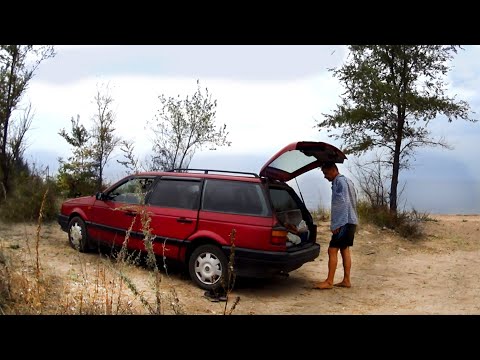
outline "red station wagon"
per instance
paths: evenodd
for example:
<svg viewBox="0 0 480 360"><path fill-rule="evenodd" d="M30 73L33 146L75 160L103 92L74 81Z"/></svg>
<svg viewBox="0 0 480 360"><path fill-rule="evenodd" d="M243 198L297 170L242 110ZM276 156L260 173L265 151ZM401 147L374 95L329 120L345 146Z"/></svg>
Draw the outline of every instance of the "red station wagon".
<svg viewBox="0 0 480 360"><path fill-rule="evenodd" d="M340 150L329 144L321 142L296 142L285 147L276 154L264 165L259 174L217 170L179 169L170 171L138 173L124 178L102 192L92 196L69 199L62 204L58 220L62 230L67 232L70 245L83 253L102 244L123 246L128 231L127 249L145 251L144 234L138 209L143 206L152 220L149 225L153 239L153 250L156 255L181 262L187 266L192 279L201 289L214 290L223 285L228 275L229 254L232 248L231 235L234 229L234 269L236 276L253 277L268 277L278 273L288 273L319 257L320 247L316 242L317 229L310 213L303 202L286 182L329 161L341 163L347 158Z"/></svg>

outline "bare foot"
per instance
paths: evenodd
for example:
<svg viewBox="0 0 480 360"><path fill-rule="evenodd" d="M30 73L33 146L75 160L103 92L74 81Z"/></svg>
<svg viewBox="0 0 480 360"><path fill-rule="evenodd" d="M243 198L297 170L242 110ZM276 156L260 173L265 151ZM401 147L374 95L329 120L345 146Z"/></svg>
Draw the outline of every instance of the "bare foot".
<svg viewBox="0 0 480 360"><path fill-rule="evenodd" d="M321 289L319 290L328 289L332 289L333 287L334 286L330 283L326 281L322 281L324 282L321 282L314 284L313 288L316 289Z"/></svg>
<svg viewBox="0 0 480 360"><path fill-rule="evenodd" d="M341 287L350 288L351 286L351 284L344 281L343 281L341 282L340 282L336 284L333 285L337 287Z"/></svg>

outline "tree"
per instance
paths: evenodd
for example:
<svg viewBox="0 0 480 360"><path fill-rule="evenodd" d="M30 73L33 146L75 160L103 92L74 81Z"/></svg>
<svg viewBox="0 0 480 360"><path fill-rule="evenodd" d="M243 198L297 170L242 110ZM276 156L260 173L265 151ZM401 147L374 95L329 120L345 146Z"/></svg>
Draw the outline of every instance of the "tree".
<svg viewBox="0 0 480 360"><path fill-rule="evenodd" d="M102 190L104 168L108 162L113 151L120 141L119 137L114 135L115 128L113 127L116 119L115 112L110 108L114 100L110 95L108 85L104 92L97 86L97 92L94 99L97 107L97 112L93 119L94 124L91 137L93 141L93 159L97 168L97 189L98 191Z"/></svg>
<svg viewBox="0 0 480 360"><path fill-rule="evenodd" d="M391 178L386 172L386 168L382 159L384 157L382 153L375 153L371 159L363 159L357 158L352 160L353 166L350 171L355 178L359 189L364 198L374 210L379 210L388 209L389 204L388 187L388 183ZM405 187L405 183L398 194L397 201L401 196Z"/></svg>
<svg viewBox="0 0 480 360"><path fill-rule="evenodd" d="M24 136L29 127L31 120L27 115L27 122L23 117L20 124L11 132L12 122L12 114L19 108L22 97L27 89L28 85L40 63L44 60L56 55L53 46L13 45L0 45L0 166L1 180L5 193L10 192L10 177L13 165L18 159L15 157L22 153L17 150L23 149L23 144ZM11 148L12 140L15 147ZM17 137L11 140L11 136ZM23 134L17 132L24 131Z"/></svg>
<svg viewBox="0 0 480 360"><path fill-rule="evenodd" d="M397 213L397 188L400 170L409 166L409 159L419 147L432 146L449 147L444 139L434 139L426 127L441 113L448 118L448 122L458 118L474 122L478 121L469 117L470 107L465 101L458 101L446 95L446 75L450 69L448 63L457 52L458 46L426 45L351 45L348 61L339 68L331 70L344 86L346 90L343 95L342 104L331 114L322 114L326 117L317 124L321 131L325 128L329 131L339 128L341 132L328 135L344 141L346 153L359 154L378 148L386 149L387 158L383 161L391 170L391 179L389 197L390 212Z"/></svg>
<svg viewBox="0 0 480 360"><path fill-rule="evenodd" d="M18 109L23 112L19 117L16 122L12 123L8 131L7 154L10 172L15 174L18 169L24 169L25 164L23 157L24 152L27 146L26 138L26 134L30 127L34 116L30 102L25 109Z"/></svg>
<svg viewBox="0 0 480 360"><path fill-rule="evenodd" d="M376 156L373 160L362 162L358 159L354 159L353 162L354 171L352 171L353 176L356 178L359 189L370 205L375 209L382 208L386 208L388 203L388 193L386 185L388 178L383 172L384 168L382 165L381 155L376 153Z"/></svg>
<svg viewBox="0 0 480 360"><path fill-rule="evenodd" d="M228 134L225 124L216 129L214 122L216 112L217 100L212 101L207 88L204 95L201 90L199 81L197 80L197 90L193 95L191 99L187 96L185 100L177 99L171 97L167 99L164 95L158 96L162 106L155 117L155 121L149 124L155 135L152 149L154 153L151 159L151 169L156 170L160 169L165 170L176 168L188 168L191 160L196 151L209 144L214 151L216 146L230 146L230 142L226 140Z"/></svg>
<svg viewBox="0 0 480 360"><path fill-rule="evenodd" d="M71 132L69 133L64 129L59 130L59 135L63 137L72 147L72 156L66 161L60 158L59 179L60 187L67 191L68 196L72 197L78 194L90 193L102 190L104 169L109 160L112 153L120 141L120 137L114 135L115 114L111 108L114 99L110 96L108 86L103 90L97 85L97 91L94 97L94 101L96 106L96 112L92 119L93 125L90 131L81 123L79 114L76 120L72 117L71 122Z"/></svg>
<svg viewBox="0 0 480 360"><path fill-rule="evenodd" d="M83 124L80 124L80 117L78 114L76 120L72 116L71 121L71 132L69 133L64 129L59 130L59 135L63 137L72 147L72 156L66 161L59 157L60 165L58 179L59 187L66 192L66 196L73 197L81 194L92 193L96 187L96 163L93 159L93 150L89 143L91 135Z"/></svg>
<svg viewBox="0 0 480 360"><path fill-rule="evenodd" d="M118 163L126 167L127 174L136 173L140 171L141 166L140 162L138 158L134 153L134 144L133 140L125 140L120 141L120 149L123 153L124 160L117 160Z"/></svg>

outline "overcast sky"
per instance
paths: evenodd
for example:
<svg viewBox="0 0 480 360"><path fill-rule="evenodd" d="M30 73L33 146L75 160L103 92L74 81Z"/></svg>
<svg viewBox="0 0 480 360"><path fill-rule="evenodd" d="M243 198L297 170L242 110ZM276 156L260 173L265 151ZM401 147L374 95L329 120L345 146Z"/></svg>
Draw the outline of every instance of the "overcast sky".
<svg viewBox="0 0 480 360"><path fill-rule="evenodd" d="M56 158L70 156L70 147L58 133L61 128L70 129L70 119L79 115L82 122L89 128L95 110L93 102L97 84L109 83L114 101L113 108L116 114L118 135L134 141L139 155L148 153L152 147L146 122L153 119L160 106L159 95L185 98L195 92L197 78L202 88L207 88L217 102L216 124L227 124L232 147L197 153L190 166L259 172L263 163L282 147L294 141L325 141L342 146L314 128L316 119L320 119L322 113L331 113L340 101L341 86L327 69L342 65L346 57L346 46L262 46L219 45L215 46L64 46L56 46L57 55L41 64L31 82L25 98L32 102L36 114L28 139L30 145L26 153L27 160L49 166L52 172L58 168ZM480 152L480 123L473 124L461 120L451 123L440 117L432 122L431 130L435 136L445 136L455 150L425 149L417 153L414 169L401 173L401 180L406 182L406 207L414 207L422 211L467 213L480 212L480 171L478 156ZM470 103L476 117L480 119L480 96L477 90L480 78L480 46L465 46L452 63L453 69L449 75L449 92ZM310 208L320 204L328 206L330 185L317 171L298 178L300 187ZM107 171L107 176L114 181L124 175L124 170L113 164L121 155L118 151ZM340 170L348 174L347 161Z"/></svg>

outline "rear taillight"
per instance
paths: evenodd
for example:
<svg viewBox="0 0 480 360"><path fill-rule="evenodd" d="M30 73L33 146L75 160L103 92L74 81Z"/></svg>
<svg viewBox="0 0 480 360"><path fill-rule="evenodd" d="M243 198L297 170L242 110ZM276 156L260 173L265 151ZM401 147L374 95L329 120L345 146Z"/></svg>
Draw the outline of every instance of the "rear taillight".
<svg viewBox="0 0 480 360"><path fill-rule="evenodd" d="M285 228L281 227L274 227L273 229L272 227L271 243L275 245L285 245L287 240L287 236L288 232Z"/></svg>

